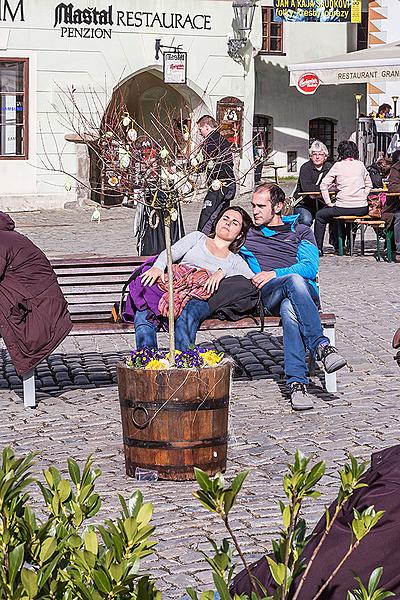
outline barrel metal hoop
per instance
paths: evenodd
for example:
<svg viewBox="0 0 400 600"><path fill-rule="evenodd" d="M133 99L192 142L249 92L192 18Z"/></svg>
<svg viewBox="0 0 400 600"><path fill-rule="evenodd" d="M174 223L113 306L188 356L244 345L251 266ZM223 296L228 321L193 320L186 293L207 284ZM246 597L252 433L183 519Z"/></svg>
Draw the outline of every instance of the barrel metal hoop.
<svg viewBox="0 0 400 600"><path fill-rule="evenodd" d="M168 473L194 473L194 467L198 468L206 472L210 470L210 463L203 463L205 464L197 463L194 465L164 465L160 466L152 464L141 463L130 463L129 470L134 477L135 475L135 471L137 467L153 471ZM219 472L225 468L221 466L218 470ZM218 467L218 462L212 466Z"/></svg>
<svg viewBox="0 0 400 600"><path fill-rule="evenodd" d="M229 404L229 396L225 396L218 399L208 399L196 402L184 402L174 399L167 403L165 401L138 403L128 399L120 399L120 405L125 408L135 409L139 406L147 410L157 410L161 409L166 411L175 412L189 412L218 409L226 408Z"/></svg>
<svg viewBox="0 0 400 600"><path fill-rule="evenodd" d="M197 448L206 448L216 446L220 446L226 444L228 440L228 436L226 435L220 437L191 442L190 440L164 441L146 440L142 440L124 436L123 441L126 446L133 447L151 449L178 450L178 451L191 450Z"/></svg>

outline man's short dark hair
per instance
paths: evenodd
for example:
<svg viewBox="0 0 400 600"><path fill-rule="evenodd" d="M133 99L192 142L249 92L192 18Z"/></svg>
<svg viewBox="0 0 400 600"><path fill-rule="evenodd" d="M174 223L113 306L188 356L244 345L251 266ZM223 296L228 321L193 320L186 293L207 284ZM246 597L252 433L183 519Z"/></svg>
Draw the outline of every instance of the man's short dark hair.
<svg viewBox="0 0 400 600"><path fill-rule="evenodd" d="M278 203L285 203L285 192L277 184L273 183L262 183L255 188L254 193L261 193L269 192L271 203L272 210L274 209Z"/></svg>
<svg viewBox="0 0 400 600"><path fill-rule="evenodd" d="M217 122L212 116L208 115L204 115L197 121L197 125L201 127L201 126L208 125L213 128L217 128L218 127L218 123Z"/></svg>

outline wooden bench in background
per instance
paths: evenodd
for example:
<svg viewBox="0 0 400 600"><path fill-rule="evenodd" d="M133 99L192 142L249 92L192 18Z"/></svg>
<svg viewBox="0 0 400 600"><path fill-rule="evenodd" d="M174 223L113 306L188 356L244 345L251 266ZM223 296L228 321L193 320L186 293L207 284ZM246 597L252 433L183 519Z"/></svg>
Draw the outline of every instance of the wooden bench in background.
<svg viewBox="0 0 400 600"><path fill-rule="evenodd" d="M132 323L117 323L113 321L111 312L114 303L120 300L122 288L135 268L139 266L145 261L147 257L114 257L110 258L104 257L72 258L67 257L62 259L52 259L51 263L55 271L61 288L66 298L73 323L72 335L115 334L134 332L134 327ZM236 322L215 319L208 319L202 323L200 330L228 330L253 329L260 326L258 320L247 317ZM321 322L323 326L325 335L330 339L331 344L335 346L335 315L330 313L321 313ZM24 379L24 406L35 406L35 396L34 375ZM336 374L325 374L326 389L330 392L336 392ZM272 328L281 326L279 317L265 317L264 328Z"/></svg>

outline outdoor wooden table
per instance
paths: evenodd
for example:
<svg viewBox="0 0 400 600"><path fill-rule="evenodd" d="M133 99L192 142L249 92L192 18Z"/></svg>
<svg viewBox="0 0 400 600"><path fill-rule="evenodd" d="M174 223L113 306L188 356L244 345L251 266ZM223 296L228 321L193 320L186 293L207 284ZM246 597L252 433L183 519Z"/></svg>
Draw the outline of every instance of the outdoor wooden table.
<svg viewBox="0 0 400 600"><path fill-rule="evenodd" d="M275 183L278 184L279 184L278 170L284 168L286 168L286 165L276 165L272 163L267 163L264 165L268 168L270 168L274 169L274 175Z"/></svg>
<svg viewBox="0 0 400 600"><path fill-rule="evenodd" d="M313 191L309 192L305 191L299 194L299 196L300 200L293 206L295 206L300 202L303 197L307 197L307 196L315 198L315 203L316 213L318 210L318 201L322 196L321 192L319 191ZM329 191L330 196L331 195L335 195L337 191Z"/></svg>

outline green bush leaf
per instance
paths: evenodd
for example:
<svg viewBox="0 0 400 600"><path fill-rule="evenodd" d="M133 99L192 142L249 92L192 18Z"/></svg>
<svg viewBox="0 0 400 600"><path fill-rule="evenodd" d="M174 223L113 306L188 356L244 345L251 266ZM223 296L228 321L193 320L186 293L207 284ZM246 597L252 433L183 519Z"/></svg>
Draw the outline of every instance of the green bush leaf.
<svg viewBox="0 0 400 600"><path fill-rule="evenodd" d="M54 553L57 547L57 541L54 537L50 537L45 539L41 547L39 558L41 563L43 563L47 561Z"/></svg>
<svg viewBox="0 0 400 600"><path fill-rule="evenodd" d="M84 536L84 545L86 550L97 556L98 552L98 542L96 534L93 530L89 530Z"/></svg>
<svg viewBox="0 0 400 600"><path fill-rule="evenodd" d="M217 573L215 571L213 574L213 579L218 592L220 596L221 600L231 600L229 590L227 585L223 578Z"/></svg>
<svg viewBox="0 0 400 600"><path fill-rule="evenodd" d="M70 496L72 492L70 483L66 480L61 480L58 486L58 491L61 503L65 502Z"/></svg>
<svg viewBox="0 0 400 600"><path fill-rule="evenodd" d="M74 484L76 485L80 483L80 471L79 467L77 463L74 459L70 458L68 458L68 469L70 477Z"/></svg>
<svg viewBox="0 0 400 600"><path fill-rule="evenodd" d="M285 565L282 563L277 564L273 559L267 556L267 560L269 565L272 576L279 587L280 586L282 585L284 581L285 571Z"/></svg>
<svg viewBox="0 0 400 600"><path fill-rule="evenodd" d="M138 523L139 523L139 529L143 528L143 527L147 526L151 519L153 511L153 508L151 503L146 503L141 506L136 518Z"/></svg>
<svg viewBox="0 0 400 600"><path fill-rule="evenodd" d="M111 583L108 577L104 572L104 571L97 570L93 570L92 574L93 578L95 584L98 589L99 590L104 593L107 594L111 591L112 587Z"/></svg>
<svg viewBox="0 0 400 600"><path fill-rule="evenodd" d="M24 588L28 594L29 598L33 598L37 594L38 590L38 586L37 577L36 573L33 570L23 567L21 573L21 581Z"/></svg>
<svg viewBox="0 0 400 600"><path fill-rule="evenodd" d="M250 472L251 471L247 470L242 472L241 472L236 476L232 482L231 487L232 491L235 495L236 496L240 491L242 487L245 480Z"/></svg>
<svg viewBox="0 0 400 600"><path fill-rule="evenodd" d="M196 467L194 469L196 480L201 489L205 491L206 492L210 491L212 488L212 483L210 477L205 472L200 469Z"/></svg>
<svg viewBox="0 0 400 600"><path fill-rule="evenodd" d="M10 587L12 587L14 583L17 574L20 570L22 566L24 559L24 543L21 543L12 550L9 554L9 579Z"/></svg>

